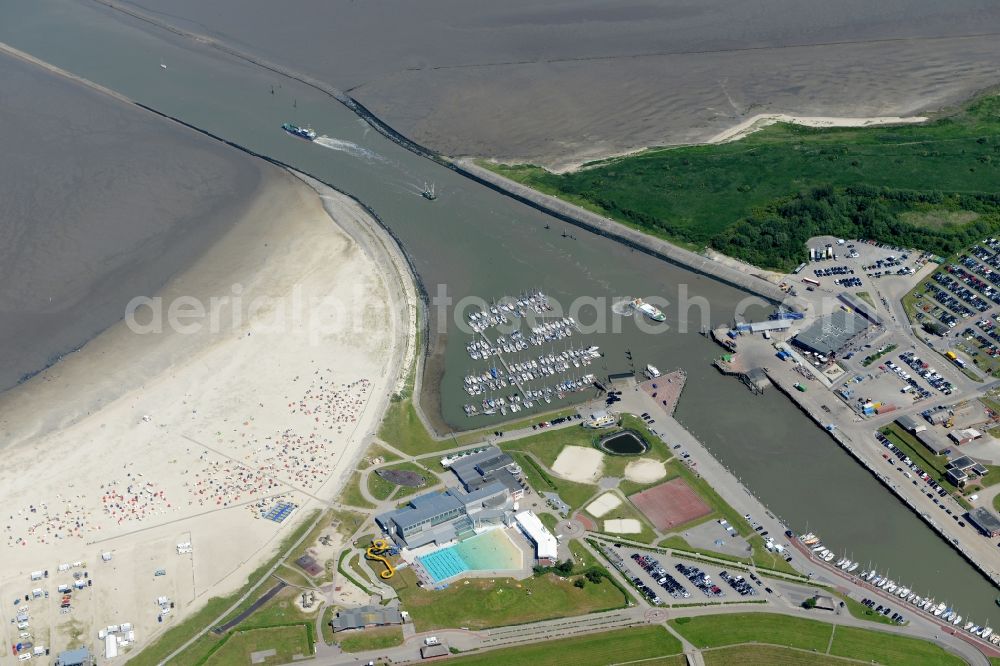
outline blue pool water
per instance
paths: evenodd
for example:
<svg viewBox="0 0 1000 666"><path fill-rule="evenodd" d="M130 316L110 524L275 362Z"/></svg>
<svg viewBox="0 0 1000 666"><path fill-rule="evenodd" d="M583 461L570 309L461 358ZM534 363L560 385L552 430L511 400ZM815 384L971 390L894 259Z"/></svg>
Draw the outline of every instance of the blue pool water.
<svg viewBox="0 0 1000 666"><path fill-rule="evenodd" d="M443 581L459 575L467 571L480 571L487 570L508 571L519 570L522 566L522 554L520 550L501 529L495 529L469 538L457 544L442 548L417 559L430 575L435 583Z"/></svg>

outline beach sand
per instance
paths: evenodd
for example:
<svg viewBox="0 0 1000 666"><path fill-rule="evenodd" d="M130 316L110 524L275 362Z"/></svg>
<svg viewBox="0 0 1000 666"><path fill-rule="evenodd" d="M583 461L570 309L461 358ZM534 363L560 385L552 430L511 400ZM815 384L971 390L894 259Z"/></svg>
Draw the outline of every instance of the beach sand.
<svg viewBox="0 0 1000 666"><path fill-rule="evenodd" d="M392 283L375 260L332 221L330 215L352 225L368 224L363 211L347 198L325 191L322 197L292 174L266 167L261 184L236 224L187 271L171 280L160 293L165 307L183 296L208 305L211 298L230 297L219 309L219 325L192 332L135 333L122 321L32 380L0 396L0 430L6 464L0 472L1 594L13 599L40 584L29 581L30 571L49 570L44 589L72 581L71 572L57 572L59 563L84 562L95 585L75 595L73 620L86 643L94 644L99 626L131 621L140 647L214 596L234 591L299 520L334 497L381 417L389 392L395 388L409 325L400 311L390 309ZM69 646L68 620L47 602L31 620L35 635L57 626L46 643L56 650ZM299 506L281 525L258 516L280 499ZM167 595L177 606L161 625L157 621L159 595ZM0 621L5 641L17 637L13 624ZM194 553L179 556L176 544L191 541ZM154 568L166 568L167 576L153 577ZM105 551L113 553L112 562L99 561Z"/></svg>

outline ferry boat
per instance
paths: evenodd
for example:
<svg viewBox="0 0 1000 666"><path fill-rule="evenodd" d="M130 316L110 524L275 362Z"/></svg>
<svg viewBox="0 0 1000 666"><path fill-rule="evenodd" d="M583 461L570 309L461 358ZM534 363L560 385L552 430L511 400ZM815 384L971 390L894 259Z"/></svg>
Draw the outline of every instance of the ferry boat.
<svg viewBox="0 0 1000 666"><path fill-rule="evenodd" d="M316 132L310 128L306 127L300 127L291 123L285 123L281 125L283 130L292 135L312 142L317 136Z"/></svg>
<svg viewBox="0 0 1000 666"><path fill-rule="evenodd" d="M631 306L636 310L640 312L649 318L657 322L661 322L665 321L666 317L664 313L653 305L646 303L640 298L636 298L631 301Z"/></svg>
<svg viewBox="0 0 1000 666"><path fill-rule="evenodd" d="M648 364L645 369L644 374L649 379L653 379L657 378L661 376L661 372L654 365Z"/></svg>

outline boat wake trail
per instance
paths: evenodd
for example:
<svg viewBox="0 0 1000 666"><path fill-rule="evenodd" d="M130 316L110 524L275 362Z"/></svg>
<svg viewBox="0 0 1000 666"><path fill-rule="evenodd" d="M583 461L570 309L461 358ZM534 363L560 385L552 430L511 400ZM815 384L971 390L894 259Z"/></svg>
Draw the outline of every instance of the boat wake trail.
<svg viewBox="0 0 1000 666"><path fill-rule="evenodd" d="M314 143L333 150L346 153L350 155L371 161L388 162L386 158L376 152L352 142L329 137L324 135L315 139Z"/></svg>
<svg viewBox="0 0 1000 666"><path fill-rule="evenodd" d="M628 299L613 303L611 308L613 313L620 316L632 316L634 309L631 299Z"/></svg>

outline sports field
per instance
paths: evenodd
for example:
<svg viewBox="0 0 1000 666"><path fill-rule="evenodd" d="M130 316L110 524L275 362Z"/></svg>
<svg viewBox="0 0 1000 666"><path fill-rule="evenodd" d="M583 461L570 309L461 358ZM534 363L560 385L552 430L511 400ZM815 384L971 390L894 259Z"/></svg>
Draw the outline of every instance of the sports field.
<svg viewBox="0 0 1000 666"><path fill-rule="evenodd" d="M633 495L629 498L650 522L661 532L669 531L679 525L685 524L709 514L712 510L684 480L678 477L649 489Z"/></svg>

